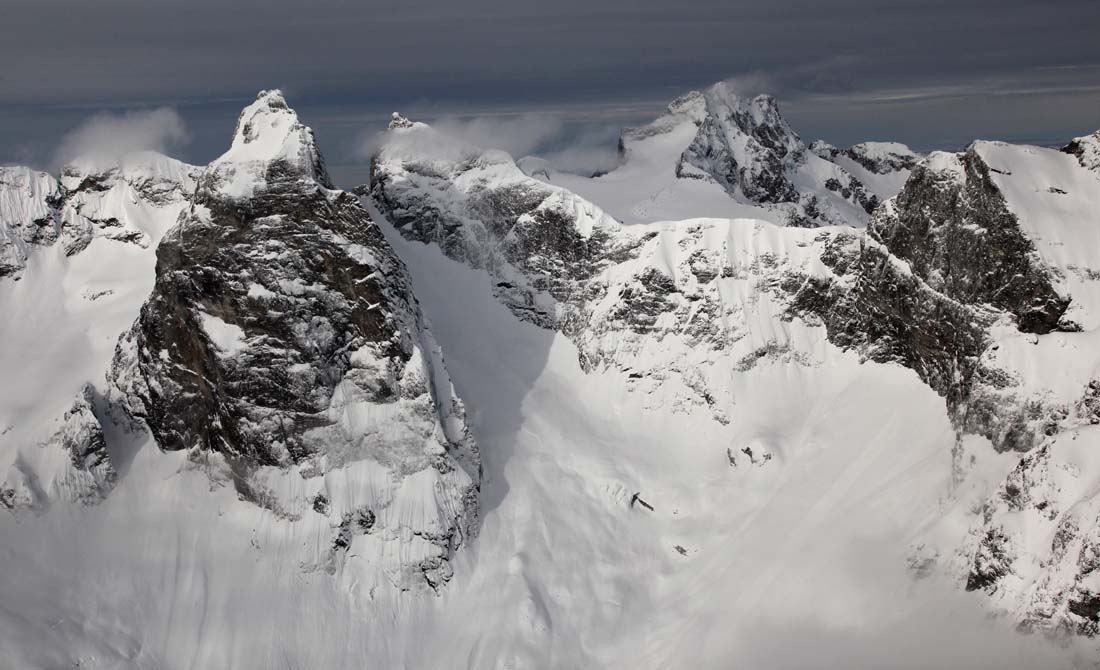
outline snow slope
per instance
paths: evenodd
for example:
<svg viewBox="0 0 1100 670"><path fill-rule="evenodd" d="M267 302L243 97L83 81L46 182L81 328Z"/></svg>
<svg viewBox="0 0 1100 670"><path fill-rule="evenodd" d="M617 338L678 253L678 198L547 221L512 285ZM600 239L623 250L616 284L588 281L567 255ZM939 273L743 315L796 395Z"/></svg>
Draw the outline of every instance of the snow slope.
<svg viewBox="0 0 1100 670"><path fill-rule="evenodd" d="M991 178L1005 198L1008 206L1017 217L1024 233L1033 244L1041 260L1058 277L1057 290L1072 299L1068 318L1075 320L1087 331L1100 327L1100 261L1100 172L1086 169L1071 155L1051 149L994 142L977 142L973 148L991 168Z"/></svg>
<svg viewBox="0 0 1100 670"><path fill-rule="evenodd" d="M0 390L0 492L36 508L48 505L50 500L84 498L102 485L86 481L62 446L73 428L63 431L65 414L84 397L87 384L103 388L102 382L120 334L129 327L152 287L156 245L184 209L193 186L192 167L153 153L125 156L119 164L87 173L79 161L65 169L52 218L61 232L50 244L40 243L28 253L20 279L0 278L0 342L0 367L6 379L18 380ZM97 400L94 409L100 415L104 407Z"/></svg>
<svg viewBox="0 0 1100 670"><path fill-rule="evenodd" d="M1096 584L1096 496L1100 479L1091 455L1097 445L1096 424L1100 423L1100 332L1096 306L1100 295L1100 180L1072 154L1047 149L977 141L962 154L935 153L917 166L903 191L878 211L870 233L912 264L914 272L953 297L1007 310L988 330L986 345L977 360L969 395L957 419L963 431L954 449L958 467L955 502L917 545L918 560L941 569L969 591L982 591L994 611L1011 615L1023 629L1096 635L1100 618L1100 584ZM982 475L991 447L1025 453ZM956 533L959 526L968 527L966 541L946 540L939 533Z"/></svg>
<svg viewBox="0 0 1100 670"><path fill-rule="evenodd" d="M977 622L981 615L926 583L909 581L903 548L920 524L935 517L951 476L950 447L954 437L939 398L899 366L867 364L822 342L814 363L768 359L729 380L735 396L728 425L718 424L704 407L677 408L673 391L627 392L629 372L581 370L577 349L565 339L519 321L495 300L487 276L442 259L436 248L389 237L409 265L421 300L448 355L461 394L475 409L475 430L486 458L486 518L469 574L456 570L467 590L452 591L440 624L442 649L461 649L465 667L706 667L721 658L750 667L879 666L901 661L890 649L843 641L882 636L903 645L901 630L920 620L908 643L929 649L919 663L992 667L998 664L1066 662L1034 641L1003 636ZM936 647L952 625L973 625L974 648ZM428 651L413 667L448 665L446 652ZM635 491L656 511L629 505ZM805 657L791 649L791 638L807 642ZM944 629L925 623L942 618ZM755 464L741 449L754 450ZM728 448L739 464L730 466Z"/></svg>
<svg viewBox="0 0 1100 670"><path fill-rule="evenodd" d="M810 150L825 159L835 163L857 179L882 201L894 196L901 190L913 167L920 157L907 146L896 142L864 142L842 150L821 141L816 141L810 146Z"/></svg>
<svg viewBox="0 0 1100 670"><path fill-rule="evenodd" d="M417 294L443 348L485 459L484 517L478 542L455 560L455 577L442 594L390 593L299 565L303 548L321 551L328 535L315 524L289 524L219 487L211 491L208 476L182 452L163 454L145 446L137 450L127 475L98 507L61 507L30 521L0 518L5 564L19 569L0 571L5 663L22 666L81 663L88 667L361 667L365 658L376 667L560 668L629 665L642 668L709 666L719 658L751 667L901 666L903 657L947 667L1067 667L1072 655L992 626L979 611L937 589L933 581L911 582L902 551L914 528L935 515L951 474L951 429L939 399L910 372L895 366L860 364L856 355L826 348L828 366L766 360L734 381L737 399L726 427L698 408L685 413L658 410L639 393L623 393L627 373L582 371L577 350L566 338L519 320L493 296L490 278L390 231L389 238L410 268ZM755 466L739 448L774 454ZM629 504L635 491L655 510ZM45 546L79 547L79 552L40 550ZM731 468L727 448L741 460Z"/></svg>

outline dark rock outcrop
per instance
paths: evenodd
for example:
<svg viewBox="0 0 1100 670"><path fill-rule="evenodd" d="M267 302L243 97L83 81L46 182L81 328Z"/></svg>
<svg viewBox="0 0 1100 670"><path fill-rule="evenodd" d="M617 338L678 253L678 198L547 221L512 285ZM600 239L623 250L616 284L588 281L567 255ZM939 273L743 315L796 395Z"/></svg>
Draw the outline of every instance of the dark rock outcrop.
<svg viewBox="0 0 1100 670"><path fill-rule="evenodd" d="M1055 290L1050 270L1042 264L1031 241L1023 232L1016 217L1008 208L1002 195L990 178L990 168L973 148L959 155L937 154L934 159L917 166L899 196L876 213L869 228L870 235L880 241L896 256L909 262L913 270L933 288L962 303L992 306L1015 315L1019 327L1023 332L1045 333L1060 328L1060 320L1070 301Z"/></svg>
<svg viewBox="0 0 1100 670"><path fill-rule="evenodd" d="M1071 154L1077 158L1082 167L1100 173L1100 130L1091 134L1076 138L1061 149L1065 153Z"/></svg>
<svg viewBox="0 0 1100 670"><path fill-rule="evenodd" d="M385 468L397 488L407 479L429 477L443 506L410 532L429 538L439 548L413 567L418 573L431 563L432 586L445 581L447 557L476 530L480 460L436 345L421 316L405 269L353 194L332 190L311 134L276 92L265 92L242 114L233 148L201 175L193 204L157 248L156 284L133 327L119 342L111 375L115 400L152 433L161 449L218 455L242 497L280 513L294 501L282 501L254 476L261 470L294 468L310 478L363 461ZM398 504L386 499L370 512L399 542L402 511L383 507ZM346 514L322 492L313 498L313 509L335 515ZM337 542L351 543L354 528L339 528Z"/></svg>

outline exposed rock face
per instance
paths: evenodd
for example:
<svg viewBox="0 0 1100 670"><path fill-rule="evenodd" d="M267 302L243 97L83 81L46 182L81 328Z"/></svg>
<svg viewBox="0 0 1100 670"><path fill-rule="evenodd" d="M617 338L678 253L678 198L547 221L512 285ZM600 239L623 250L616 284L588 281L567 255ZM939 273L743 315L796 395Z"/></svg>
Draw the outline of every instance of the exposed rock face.
<svg viewBox="0 0 1100 670"><path fill-rule="evenodd" d="M833 161L842 156L848 158L857 163L870 173L881 175L910 170L920 161L920 156L904 144L893 142L862 142L846 149L840 149L818 139L810 145L809 150L827 160Z"/></svg>
<svg viewBox="0 0 1100 670"><path fill-rule="evenodd" d="M1076 156L1081 165L1087 169L1100 173L1100 130L1091 134L1076 138L1062 148L1063 152Z"/></svg>
<svg viewBox="0 0 1100 670"><path fill-rule="evenodd" d="M0 505L17 514L30 510L37 511L44 510L54 501L88 504L97 503L110 492L117 479L117 472L110 458L101 423L95 412L95 390L90 386L85 386L78 394L69 409L55 421L53 432L49 437L26 452L19 454L0 482Z"/></svg>
<svg viewBox="0 0 1100 670"><path fill-rule="evenodd" d="M782 212L784 224L805 227L846 224L862 226L879 200L863 183L841 167L809 150L781 116L776 101L771 96L760 95L749 100L738 96L729 84L721 82L702 92L691 92L670 104L666 115L643 127L624 131L620 143L620 153L627 153L631 143L669 132L686 123L696 125L694 137L679 157L675 169L679 178L713 181L722 186L733 198L773 208Z"/></svg>
<svg viewBox="0 0 1100 670"><path fill-rule="evenodd" d="M101 423L94 410L94 390L87 385L75 400L72 408L64 415L61 427L51 439L51 443L56 444L68 454L72 467L70 474L57 484L63 491L61 497L71 500L90 502L98 501L109 492L117 478L117 472L110 458Z"/></svg>
<svg viewBox="0 0 1100 670"><path fill-rule="evenodd" d="M840 233L828 238L820 259L837 278L827 281L816 278L793 278L785 283L793 295L792 309L795 313L814 316L826 325L830 341L843 348L857 347L868 359L878 362L895 362L912 369L931 387L947 400L949 409L954 410L967 395L969 380L986 341L984 327L991 317L937 291L912 273L883 247L853 234Z"/></svg>
<svg viewBox="0 0 1100 670"><path fill-rule="evenodd" d="M986 501L962 555L970 559L961 565L967 590L984 592L999 609L1009 611L1029 630L1064 630L1094 637L1100 630L1100 502L1091 490L1097 474L1095 459L1086 454L1100 446L1100 435L1096 426L1086 425L1061 433L1022 458L992 498Z"/></svg>
<svg viewBox="0 0 1100 670"><path fill-rule="evenodd" d="M1095 204L1100 193L1100 182L1088 166L1088 138L1079 138L1074 152L978 141L959 155L934 154L916 168L904 191L878 211L870 231L938 289L972 305L988 305L1004 313L986 329L987 344L973 367L967 392L954 416L960 435L955 454L961 507L946 524L964 522L970 526L964 545L952 549L947 567L967 590L984 593L996 610L1011 615L1024 629L1097 635L1100 618L1097 550L1100 506L1096 493L1100 470L1094 455L1099 447L1100 350L1096 317L1100 285L1096 281L1100 247L1093 244L1100 220ZM969 493L968 473L990 448L1025 452L990 495ZM971 439L967 434L987 437L989 442Z"/></svg>
<svg viewBox="0 0 1100 670"><path fill-rule="evenodd" d="M18 277L25 265L30 245L44 246L56 242L60 234L59 210L63 199L58 181L46 173L34 171L24 167L0 167L0 277Z"/></svg>
<svg viewBox="0 0 1100 670"><path fill-rule="evenodd" d="M988 304L1016 315L1020 329L1026 332L1045 333L1059 327L1059 322L1070 301L1055 290L1050 270L1043 265L1032 242L1024 233L1016 217L1008 208L1002 195L990 179L990 168L972 147L961 155L938 153L916 168L900 194L876 213L869 230L872 236L884 243L893 254L910 262L913 270L934 288L961 302L972 304Z"/></svg>
<svg viewBox="0 0 1100 670"><path fill-rule="evenodd" d="M391 125L389 141L374 159L370 194L392 224L407 238L439 245L446 255L480 269L487 269L497 280L494 289L499 299L522 318L547 328L568 328L577 320L588 289L585 282L637 244L631 236L619 235L620 225L590 203L562 189L526 176L508 155L498 151L482 151L442 136L426 125L406 122Z"/></svg>
<svg viewBox="0 0 1100 670"><path fill-rule="evenodd" d="M971 308L930 287L883 247L858 231L782 232L764 223L713 220L623 227L580 198L525 176L507 156L452 144L425 124L396 129L375 159L371 191L375 203L405 238L436 244L449 256L493 275L497 297L521 318L563 332L577 343L585 369L610 366L630 372L635 386L648 386L654 378L670 385L668 370L679 370L685 402L709 405L719 421L722 417L723 375L694 372L711 368L716 359L750 364L756 354L800 357L797 335L787 333L778 339L758 339L754 326L757 297L746 302L725 286L747 284L749 295L766 296L773 312L826 327L829 339L842 348L855 348L871 361L899 363L913 369L955 408L962 403L985 341L984 327L995 315ZM650 341L663 341L662 356L641 355Z"/></svg>
<svg viewBox="0 0 1100 670"><path fill-rule="evenodd" d="M174 219L194 191L197 168L151 152L141 152L124 156L118 164L104 165L91 160L81 159L65 167L60 182L47 174L20 167L0 167L0 277L19 278L33 248L60 244L65 255L70 256L82 252L96 236L146 247L150 244L155 226L164 218Z"/></svg>
<svg viewBox="0 0 1100 670"><path fill-rule="evenodd" d="M791 202L797 199L798 192L786 174L786 164L802 161L804 148L799 138L780 116L775 99L762 94L749 101L738 98L726 84L718 84L705 94L693 94L705 108L696 137L683 154L676 173L680 176L694 177L697 170L716 179L731 191L739 190L752 201L770 203Z"/></svg>
<svg viewBox="0 0 1100 670"><path fill-rule="evenodd" d="M149 428L161 449L217 455L242 496L282 514L300 505L268 490L267 481L290 471L318 481L316 496L335 502L328 480L380 473L387 486L356 512L343 501L312 507L334 520L335 550L347 549L354 537L371 533L379 542L418 543L418 549L392 553L405 557L394 568L394 583L440 585L450 577L448 558L476 529L480 463L476 446L466 429L463 405L455 396L438 348L421 316L404 267L353 195L332 189L309 129L301 125L277 91L263 93L242 114L232 148L201 174L194 204L158 247L156 285L132 330L120 341L111 375L116 401ZM341 518L353 512L372 521L346 527ZM432 490L430 510L412 491Z"/></svg>

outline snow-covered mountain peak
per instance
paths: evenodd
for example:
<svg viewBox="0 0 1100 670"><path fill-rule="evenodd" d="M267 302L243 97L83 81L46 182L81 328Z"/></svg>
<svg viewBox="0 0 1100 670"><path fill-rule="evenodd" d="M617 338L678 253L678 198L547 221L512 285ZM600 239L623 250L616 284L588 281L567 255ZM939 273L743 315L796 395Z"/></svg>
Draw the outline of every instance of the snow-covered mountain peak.
<svg viewBox="0 0 1100 670"><path fill-rule="evenodd" d="M409 128L414 125L412 121L395 111L391 114L391 118L387 128L387 130L392 130L404 128Z"/></svg>
<svg viewBox="0 0 1100 670"><path fill-rule="evenodd" d="M143 151L130 153L116 159L88 156L73 160L62 169L60 180L44 172L16 166L0 168L0 277L19 278L34 250L57 244L65 256L72 256L84 250L95 237L147 247L155 243L175 220L180 210L192 196L200 169L155 152Z"/></svg>
<svg viewBox="0 0 1100 670"><path fill-rule="evenodd" d="M750 99L739 95L728 82L719 82L704 92L705 113L690 144L682 152L676 165L676 176L683 179L696 179L715 182L735 199L741 199L778 210L778 222L794 225L811 226L846 223L861 226L878 201L876 194L867 192L863 183L837 165L809 152L799 136L782 117L775 99L768 95L758 95Z"/></svg>
<svg viewBox="0 0 1100 670"><path fill-rule="evenodd" d="M434 170L447 172L457 169L463 169L466 163L474 161L484 154L485 150L468 142L440 132L427 123L412 121L396 113L384 135L382 144L376 152L374 158L375 163L390 161L395 162L407 161L431 166Z"/></svg>
<svg viewBox="0 0 1100 670"><path fill-rule="evenodd" d="M1062 151L1076 156L1081 165L1086 168L1100 173L1100 130L1090 134L1076 138L1063 148Z"/></svg>
<svg viewBox="0 0 1100 670"><path fill-rule="evenodd" d="M753 667L783 664L746 655L729 633L757 620L794 621L779 639L814 638L817 618L870 634L879 614L914 611L923 620L947 611L910 598L947 578L1024 628L1100 636L1100 172L1100 134L1081 138L1062 151L992 142L922 157L895 142L806 146L781 116L776 100L720 84L676 98L651 125L624 132L621 167L594 178L555 172L548 161L476 146L395 113L356 195L330 188L312 135L276 91L265 91L243 111L230 149L210 167L193 167L152 152L71 164L59 178L27 168L0 168L0 315L0 513L0 667L155 665L178 658L206 667L294 665L411 667L706 666L736 658Z"/></svg>
<svg viewBox="0 0 1100 670"><path fill-rule="evenodd" d="M903 145L867 143L843 151L819 142L811 151L781 114L777 100L770 95L742 96L731 82L719 82L702 91L692 91L669 103L666 112L647 125L622 130L619 143L620 165L610 172L590 178L549 171L543 177L600 204L621 222L635 223L692 218L757 218L781 225L812 227L827 225L865 226L876 204L898 193L916 156Z"/></svg>
<svg viewBox="0 0 1100 670"><path fill-rule="evenodd" d="M780 113L778 103L772 95L760 94L750 98L738 94L729 82L718 82L707 89L703 95L706 106L707 119L712 119L730 133L741 132L754 138L766 147L777 149L781 147L789 151L795 151L804 148L799 137L789 126Z"/></svg>
<svg viewBox="0 0 1100 670"><path fill-rule="evenodd" d="M920 156L906 145L898 142L869 141L854 145L848 150L847 155L861 164L867 169L877 174L884 174L892 171L909 170L919 160Z"/></svg>
<svg viewBox="0 0 1100 670"><path fill-rule="evenodd" d="M966 178L965 172L959 154L943 151L934 151L928 155L921 167L936 176L937 180L949 180L959 182L964 182Z"/></svg>
<svg viewBox="0 0 1100 670"><path fill-rule="evenodd" d="M691 118L696 122L701 122L706 112L706 105L705 96L702 91L693 90L677 98L670 103L667 108L669 114L687 116Z"/></svg>
<svg viewBox="0 0 1100 670"><path fill-rule="evenodd" d="M825 159L849 168L853 167L847 161L855 163L857 173L862 169L871 175L889 175L897 173L907 174L922 157L904 144L897 142L870 141L857 144L845 149L841 149L822 140L817 140L810 145L810 151ZM862 175L856 174L867 184L868 180ZM896 193L899 188L894 188L891 192ZM874 182L874 176L869 179Z"/></svg>
<svg viewBox="0 0 1100 670"><path fill-rule="evenodd" d="M289 179L312 182L323 188L332 188L332 183L325 167L323 157L316 146L312 129L301 123L295 111L288 106L281 92L276 89L259 92L256 100L241 112L230 149L210 164L203 186L231 198L246 198L263 189L268 182Z"/></svg>
<svg viewBox="0 0 1100 670"><path fill-rule="evenodd" d="M121 180L133 185L152 184L162 182L170 182L186 193L194 190L196 173L202 168L188 164L155 151L139 151L126 154L116 160L108 161L92 156L79 157L70 161L62 168L60 182L68 191L75 192L92 183L102 183L114 180Z"/></svg>

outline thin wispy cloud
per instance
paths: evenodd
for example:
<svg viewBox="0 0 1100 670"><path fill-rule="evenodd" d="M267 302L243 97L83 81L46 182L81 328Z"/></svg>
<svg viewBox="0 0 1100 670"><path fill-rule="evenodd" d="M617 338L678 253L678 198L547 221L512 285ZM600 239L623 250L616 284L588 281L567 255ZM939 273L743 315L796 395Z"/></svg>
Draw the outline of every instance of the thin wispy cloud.
<svg viewBox="0 0 1100 670"><path fill-rule="evenodd" d="M475 115L449 116L426 120L439 132L464 144L483 149L495 149L505 151L517 160L526 156L536 156L546 159L556 170L586 174L608 170L615 166L617 159L617 141L621 125L613 119L601 119L567 113L521 113L498 111ZM383 133L367 131L360 136L358 154L364 160L374 154L384 137Z"/></svg>
<svg viewBox="0 0 1100 670"><path fill-rule="evenodd" d="M180 115L173 109L164 107L150 110L131 111L119 114L101 113L90 117L64 136L54 152L54 162L58 167L76 159L84 159L99 163L114 163L127 154L144 150L166 153L186 143L189 137L186 125Z"/></svg>

